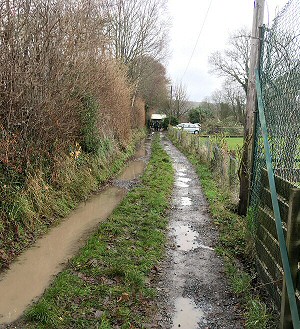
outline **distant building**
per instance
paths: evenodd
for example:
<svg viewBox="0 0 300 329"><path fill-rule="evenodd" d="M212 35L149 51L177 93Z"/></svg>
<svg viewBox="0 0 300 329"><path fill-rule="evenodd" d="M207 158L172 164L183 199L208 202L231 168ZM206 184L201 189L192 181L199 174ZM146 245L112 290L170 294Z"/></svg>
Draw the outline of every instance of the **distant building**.
<svg viewBox="0 0 300 329"><path fill-rule="evenodd" d="M150 126L150 127L156 131L160 130L162 127L163 120L167 117L166 116L165 114L155 114L155 113L151 115Z"/></svg>
<svg viewBox="0 0 300 329"><path fill-rule="evenodd" d="M166 114L152 114L151 117L151 121L157 121L155 120L161 121L165 119L166 118Z"/></svg>

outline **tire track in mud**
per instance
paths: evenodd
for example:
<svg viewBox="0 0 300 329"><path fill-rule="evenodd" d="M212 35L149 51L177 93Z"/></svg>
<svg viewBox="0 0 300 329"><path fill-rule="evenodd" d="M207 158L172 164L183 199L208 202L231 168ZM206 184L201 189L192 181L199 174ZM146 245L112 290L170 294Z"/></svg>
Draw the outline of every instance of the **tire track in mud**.
<svg viewBox="0 0 300 329"><path fill-rule="evenodd" d="M224 266L221 259L214 250L218 237L216 229L209 214L209 208L201 188L198 177L194 169L185 156L174 147L171 142L162 135L162 145L171 158L175 172L175 184L172 197L172 207L169 214L169 238L166 258L161 265L160 272L157 279L157 284L160 294L158 323L160 328L169 329L181 328L190 329L234 328L239 329L244 327L241 317L238 313L238 302L229 291L224 272Z"/></svg>

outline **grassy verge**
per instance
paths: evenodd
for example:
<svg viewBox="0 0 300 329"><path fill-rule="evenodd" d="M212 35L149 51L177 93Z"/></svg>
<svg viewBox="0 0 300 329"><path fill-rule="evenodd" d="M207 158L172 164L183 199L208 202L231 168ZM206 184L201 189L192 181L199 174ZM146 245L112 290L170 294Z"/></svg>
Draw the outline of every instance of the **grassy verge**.
<svg viewBox="0 0 300 329"><path fill-rule="evenodd" d="M69 265L56 279L40 300L26 312L26 327L33 328L99 328L103 329L114 328L144 328L146 323L151 320L152 301L155 297L155 291L149 287L147 278L156 267L158 260L162 257L167 221L165 214L169 204L169 199L173 184L173 169L169 158L156 139L153 144L151 158L147 168L142 178L141 185L130 192L108 220L100 225L98 231L90 238L85 246L76 257L71 260Z"/></svg>
<svg viewBox="0 0 300 329"><path fill-rule="evenodd" d="M251 261L251 244L251 238L249 235L248 222L247 218L242 218L232 211L232 204L230 192L218 184L208 166L204 164L191 152L174 141L172 142L186 155L195 167L205 194L210 206L211 213L215 223L219 229L219 243L216 251L223 257L225 263L225 267L232 291L240 297L245 311L245 325L247 329L261 329L270 328L270 316L267 311L266 306L262 301L252 284L256 277L254 265Z"/></svg>
<svg viewBox="0 0 300 329"><path fill-rule="evenodd" d="M70 211L76 207L80 201L85 200L87 196L96 191L120 170L129 158L134 154L136 143L145 136L144 130L135 133L131 143L123 150L115 141L107 139L102 141L101 146L96 154L90 154L83 152L78 144L77 150L72 152L68 155L57 157L51 172L46 165L32 173L28 173L25 181L21 184L15 176L5 175L0 169L0 180L4 182L0 189L2 196L2 202L0 202L0 216L1 220L0 227L0 270L8 265L14 258L18 254L39 236L47 231L50 226L60 218L68 215Z"/></svg>

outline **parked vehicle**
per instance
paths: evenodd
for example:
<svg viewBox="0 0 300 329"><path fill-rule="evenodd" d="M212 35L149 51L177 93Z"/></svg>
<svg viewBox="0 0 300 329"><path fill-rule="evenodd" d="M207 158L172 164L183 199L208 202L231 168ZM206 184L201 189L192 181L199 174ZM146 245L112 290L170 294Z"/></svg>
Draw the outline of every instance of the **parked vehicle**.
<svg viewBox="0 0 300 329"><path fill-rule="evenodd" d="M196 123L195 124L191 123L181 123L177 125L176 128L180 129L189 133L195 134L199 134L200 130L200 124Z"/></svg>

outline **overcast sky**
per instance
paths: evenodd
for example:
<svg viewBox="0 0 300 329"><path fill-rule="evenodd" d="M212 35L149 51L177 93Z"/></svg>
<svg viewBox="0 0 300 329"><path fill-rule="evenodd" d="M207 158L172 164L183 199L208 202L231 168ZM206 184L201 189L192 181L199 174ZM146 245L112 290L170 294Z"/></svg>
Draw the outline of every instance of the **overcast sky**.
<svg viewBox="0 0 300 329"><path fill-rule="evenodd" d="M222 80L209 73L208 60L208 56L214 51L224 49L230 33L243 27L248 27L251 31L252 23L254 0L168 0L168 7L171 18L170 45L171 54L167 67L168 75L171 79L173 85L181 81L186 88L189 99L193 101L202 101L206 96L210 96L213 91L221 87ZM265 24L271 23L276 14L283 8L287 0L270 0L266 1L265 14ZM199 40L193 56L191 57L199 34L200 34ZM210 10L208 9L211 2Z"/></svg>

